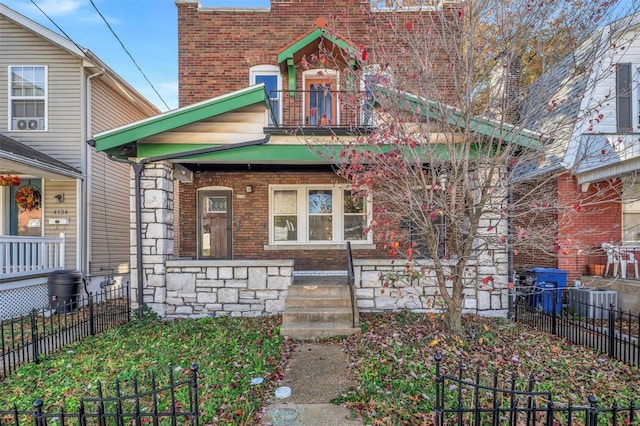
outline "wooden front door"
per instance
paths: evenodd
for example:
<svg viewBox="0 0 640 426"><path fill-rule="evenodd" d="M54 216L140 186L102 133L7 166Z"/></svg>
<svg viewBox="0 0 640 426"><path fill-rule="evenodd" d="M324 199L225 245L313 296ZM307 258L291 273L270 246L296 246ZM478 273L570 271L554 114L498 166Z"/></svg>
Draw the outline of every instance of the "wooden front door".
<svg viewBox="0 0 640 426"><path fill-rule="evenodd" d="M199 224L199 248L199 258L224 259L231 259L232 236L231 191L204 191L200 193L199 202L199 209L200 213Z"/></svg>

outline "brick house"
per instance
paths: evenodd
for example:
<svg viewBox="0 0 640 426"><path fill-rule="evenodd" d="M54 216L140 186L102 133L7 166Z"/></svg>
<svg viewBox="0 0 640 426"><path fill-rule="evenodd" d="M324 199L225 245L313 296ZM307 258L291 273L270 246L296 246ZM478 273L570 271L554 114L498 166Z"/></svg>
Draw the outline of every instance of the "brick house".
<svg viewBox="0 0 640 426"><path fill-rule="evenodd" d="M346 273L346 242L350 242L355 260L356 290L359 310L410 309L425 311L432 307L437 289L427 282L403 292L417 296L402 299L381 288L381 275L398 267L368 229L375 200L356 200L351 196L349 183L336 176L326 151L340 147L331 143L335 135L348 139L372 126L370 105L346 100L367 93L360 80L379 72L375 66L359 70L359 81L348 78L368 37L367 16L361 9L373 7L368 1L324 1L321 11L316 3L273 0L268 9L221 9L202 7L197 0L177 0L179 38L179 109L93 136L96 149L123 158L134 157L132 217L136 217L137 228L132 235L132 263L138 271L134 283L146 303L163 315L256 315L282 312L287 290L297 276ZM501 316L507 313L507 294L479 289L475 282L488 274L506 286L509 277L506 250L491 251L491 259L478 259L470 265L465 310ZM442 66L441 91L452 90L446 69ZM431 6L421 10L407 8L406 13L433 13L434 8L456 6ZM310 137L323 146L323 154L302 139ZM326 18L339 16L337 27L329 29Z"/></svg>

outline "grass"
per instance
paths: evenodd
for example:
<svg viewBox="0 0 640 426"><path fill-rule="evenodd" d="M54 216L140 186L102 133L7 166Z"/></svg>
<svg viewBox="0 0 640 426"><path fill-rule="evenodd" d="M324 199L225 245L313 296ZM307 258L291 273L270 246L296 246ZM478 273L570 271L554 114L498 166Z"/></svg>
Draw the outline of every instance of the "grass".
<svg viewBox="0 0 640 426"><path fill-rule="evenodd" d="M443 355L442 369L453 373L461 362L470 376L478 370L483 379L490 379L493 368L527 378L531 373L536 377L537 389L552 392L555 401L585 404L587 397L593 393L599 397L601 407L610 406L614 400L621 406L628 406L633 400L640 401L640 373L637 369L609 359L588 349L571 345L565 341L521 327L516 327L505 320L467 317L463 335L449 335L443 331L437 319L408 313L361 314L362 333L346 338L341 344L350 358L351 374L359 385L334 401L343 404L371 425L400 425L431 424L434 395L434 369L433 356L437 351ZM123 382L155 372L159 381L166 380L169 368L182 379L193 362L199 364L199 393L202 424L231 425L259 425L260 411L281 381L292 342L279 337L280 317L208 319L162 322L147 319L139 320L69 346L59 353L45 358L42 363L26 365L0 383L0 410L10 409L15 402L20 410L30 410L35 398L45 401L45 411L52 412L63 405L66 411L76 411L80 397L95 396L98 381L111 384L117 379ZM264 384L251 387L250 382L253 377L264 377Z"/></svg>
<svg viewBox="0 0 640 426"><path fill-rule="evenodd" d="M55 412L63 405L66 412L77 411L81 397L96 397L97 382L112 384L118 379L124 383L140 375L140 390L144 389L143 383L148 383L149 372L154 372L159 381L168 381L168 369L173 369L181 380L194 362L199 366L199 394L203 424L248 424L282 376L280 371L285 343L279 335L279 317L250 318L208 318L167 322L147 320L133 322L68 346L60 353L47 357L39 364L31 364L21 367L0 384L0 409L7 410L16 404L20 410L30 410L35 399L40 398L45 402L45 412ZM265 386L252 387L249 382L255 377L265 377Z"/></svg>

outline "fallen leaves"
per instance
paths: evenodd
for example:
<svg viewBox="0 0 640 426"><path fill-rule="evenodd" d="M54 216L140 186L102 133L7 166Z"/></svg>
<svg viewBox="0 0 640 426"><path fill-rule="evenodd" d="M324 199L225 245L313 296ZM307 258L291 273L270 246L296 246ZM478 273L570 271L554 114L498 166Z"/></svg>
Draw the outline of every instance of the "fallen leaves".
<svg viewBox="0 0 640 426"><path fill-rule="evenodd" d="M457 335L446 334L438 317L406 313L382 313L372 314L360 313L365 332L348 337L342 344L350 358L351 374L361 382L361 386L344 397L341 402L361 414L369 425L390 424L407 425L422 424L424 414L430 412L433 402L434 353L441 353L443 357L442 368L450 372L462 365L465 373L472 374L477 370L482 377L487 378L496 370L509 375L513 373L525 380L532 374L539 389L552 392L555 402L585 404L588 396L592 394L598 395L600 406L612 405L614 398L620 407L640 398L640 376L637 369L600 355L591 349L571 344L563 339L516 325L502 318L492 319L473 316L464 316L464 332Z"/></svg>

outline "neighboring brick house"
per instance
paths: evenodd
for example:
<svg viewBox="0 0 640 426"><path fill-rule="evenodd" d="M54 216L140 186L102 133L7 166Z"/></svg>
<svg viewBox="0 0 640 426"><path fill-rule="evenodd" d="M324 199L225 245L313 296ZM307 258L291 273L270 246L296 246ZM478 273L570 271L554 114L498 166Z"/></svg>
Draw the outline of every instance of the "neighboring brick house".
<svg viewBox="0 0 640 426"><path fill-rule="evenodd" d="M0 319L20 314L48 305L47 274L53 270L64 269L79 271L87 278L93 291L106 279L123 282L129 279L128 165L110 161L104 153L97 153L85 144L89 134L158 114L159 110L124 81L90 51L55 33L0 3L0 150L0 177L18 177L21 183L15 185L0 185ZM32 195L33 204L20 204L22 193Z"/></svg>
<svg viewBox="0 0 640 426"><path fill-rule="evenodd" d="M542 176L553 176L554 199L565 207L563 212L547 215L544 220L554 226L555 243L530 252L516 252L514 266L520 273L528 268L542 266L567 270L570 282L588 273L586 265L606 262L606 257L601 249L602 242L620 245L640 245L640 207L637 177L639 166L639 123L640 41L637 36L638 15L614 23L599 30L563 62L540 78L523 106L524 114L532 118L527 124L528 128L545 133L554 142L547 147L545 156L523 174L522 181L532 180ZM630 267L628 277L634 276Z"/></svg>
<svg viewBox="0 0 640 426"><path fill-rule="evenodd" d="M371 53L371 68L357 70L361 80L349 79L349 74L359 62L352 59L364 52L369 29L363 8L371 8L369 1L272 1L270 9L219 9L202 7L197 0L178 0L180 109L94 135L96 149L121 157L137 157L133 189L139 222L132 239L139 238L132 261L136 266L137 301L141 297L158 312L167 316L220 314L253 315L282 312L284 295L298 273L345 273L347 266L346 242L350 242L356 262L358 308L364 311L406 307L423 311L432 306L436 287L416 288L417 298L405 298L399 304L397 295L381 290L381 272L404 267L391 259L368 227L375 200L357 200L351 195L350 186L333 172L331 159L303 141L300 134L324 143L323 149L331 149L335 135L347 138L371 129L371 112L361 81L380 72ZM506 293L488 291L474 285L479 276L491 275L506 286L509 274L506 251L493 250L489 259L470 261L466 310L504 316L507 309ZM444 65L436 81L442 94L453 89ZM408 9L403 19L415 13L434 13L429 7L420 11ZM362 95L363 103L345 101Z"/></svg>

